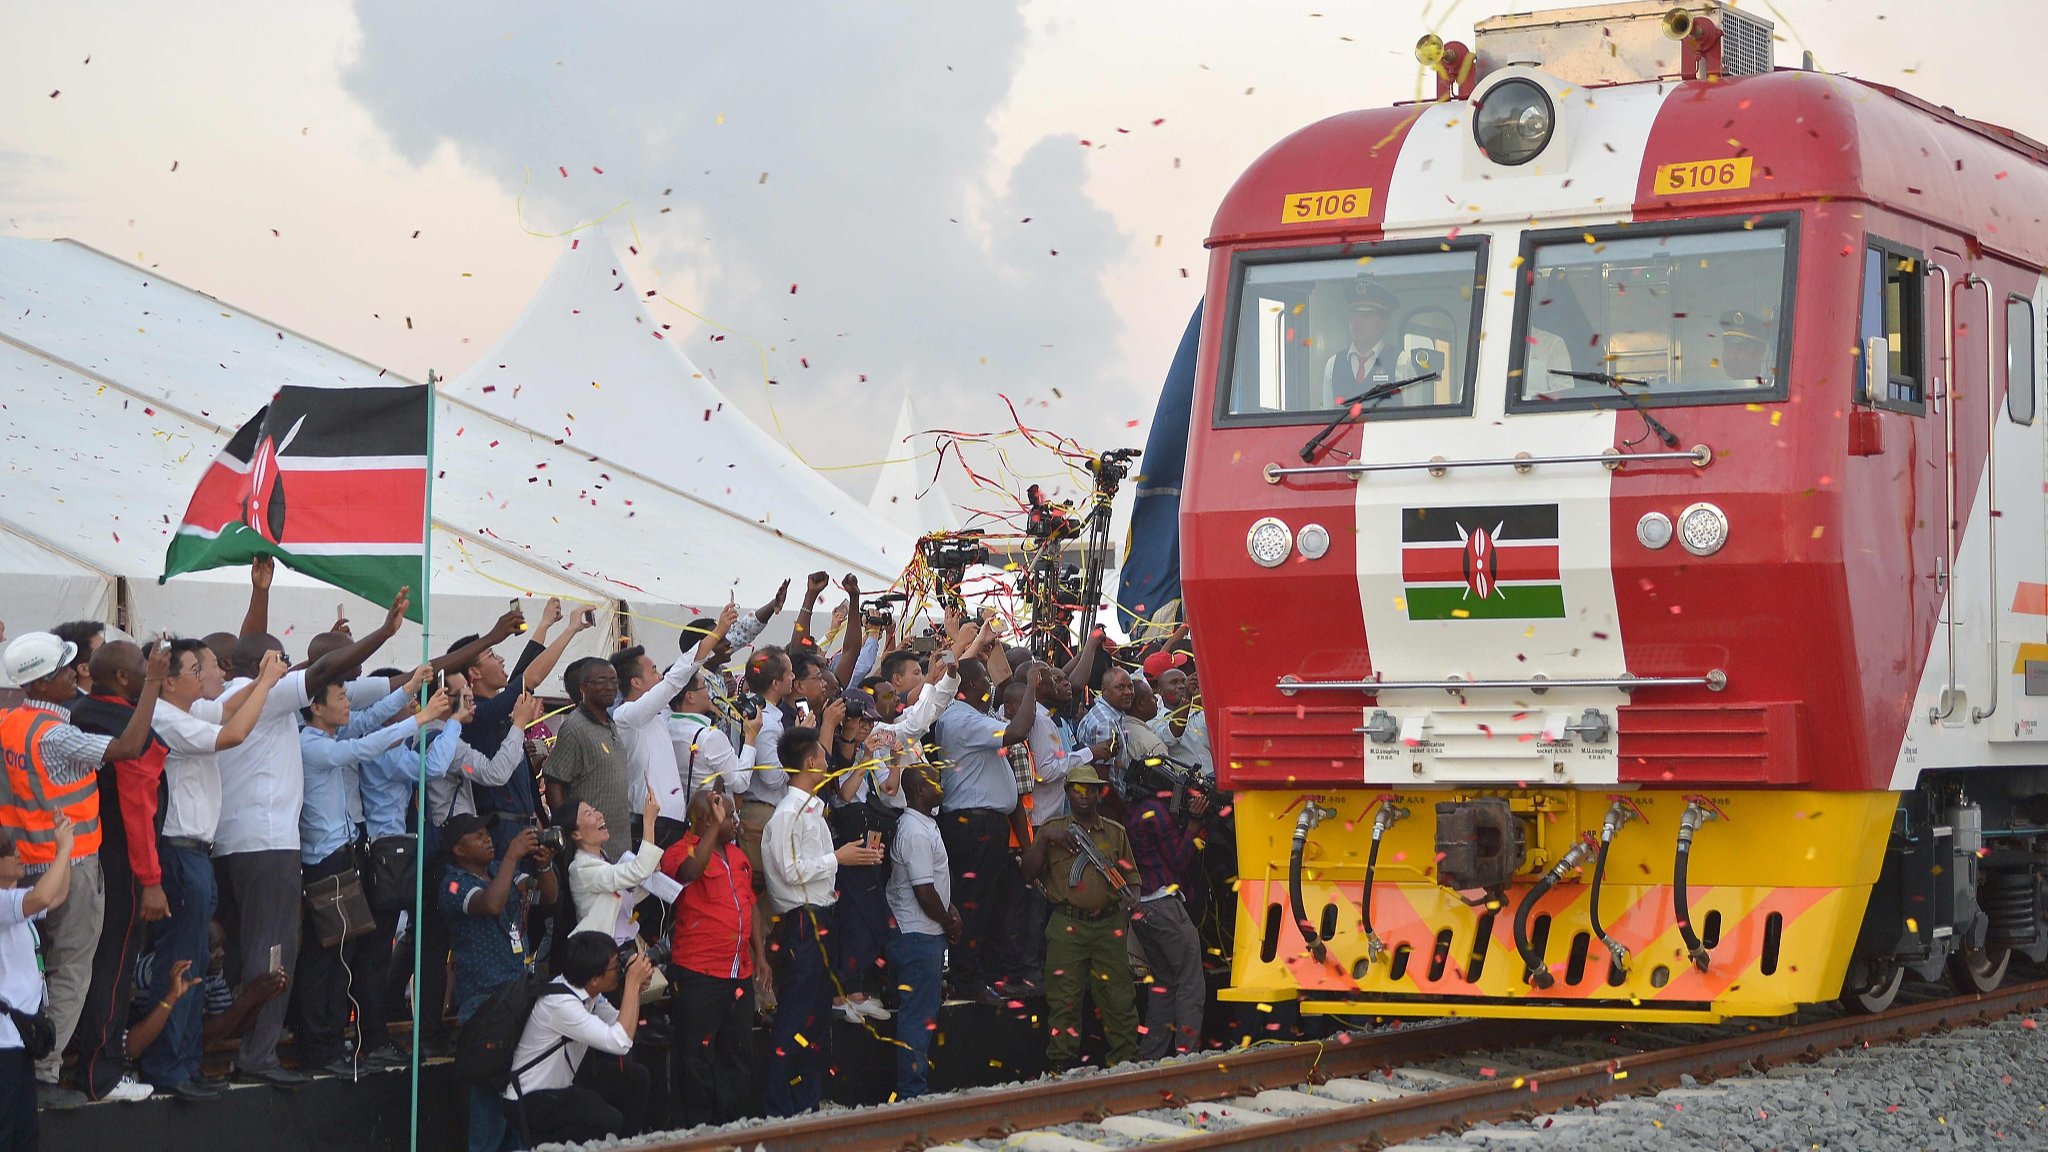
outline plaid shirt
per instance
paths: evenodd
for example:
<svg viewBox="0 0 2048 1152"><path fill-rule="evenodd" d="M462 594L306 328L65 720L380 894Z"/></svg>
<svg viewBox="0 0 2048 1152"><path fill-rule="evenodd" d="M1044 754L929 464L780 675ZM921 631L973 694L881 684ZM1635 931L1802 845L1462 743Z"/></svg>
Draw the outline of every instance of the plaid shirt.
<svg viewBox="0 0 2048 1152"><path fill-rule="evenodd" d="M1151 899L1177 888L1195 857L1199 823L1186 824L1174 818L1167 802L1155 796L1148 795L1133 800L1128 812L1127 829L1135 863L1140 874L1143 898Z"/></svg>

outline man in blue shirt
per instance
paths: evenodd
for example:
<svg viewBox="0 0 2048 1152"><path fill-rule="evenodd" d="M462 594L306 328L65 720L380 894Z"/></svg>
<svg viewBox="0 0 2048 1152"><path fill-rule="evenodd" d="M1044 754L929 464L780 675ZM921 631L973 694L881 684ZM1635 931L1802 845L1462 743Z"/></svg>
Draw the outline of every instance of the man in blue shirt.
<svg viewBox="0 0 2048 1152"><path fill-rule="evenodd" d="M1007 723L986 711L990 688L987 668L978 655L992 639L986 631L959 663L960 695L940 714L934 729L941 752L941 811L939 823L949 862L954 903L964 921L963 946L950 951L955 992L992 1004L1001 1000L993 982L1019 974L1021 957L1006 928L1011 904L1022 900L1023 882L1011 849L1012 814L1016 811L1020 792L1004 748L1028 739L1036 712L1023 708Z"/></svg>
<svg viewBox="0 0 2048 1152"><path fill-rule="evenodd" d="M305 710L300 742L305 778L304 801L300 816L301 862L306 883L361 870L356 851L357 829L349 817L349 772L394 747L425 725L448 717L455 703L444 688L416 715L353 737L347 734L404 712L409 698L402 687L381 700L353 725L346 684L326 685ZM371 925L368 933L330 946L321 944L311 913L306 914L294 991L301 1025L298 1035L300 1066L352 1077L360 1071L403 1066L389 1039L382 1002L379 957L388 958L389 941ZM350 999L357 1001L359 1046L352 1061L346 1051L344 1035ZM343 979L344 962L349 973L362 973L361 979Z"/></svg>
<svg viewBox="0 0 2048 1152"><path fill-rule="evenodd" d="M553 907L559 895L552 850L540 844L535 829L525 828L510 838L503 861L497 861L489 829L480 815L458 812L445 824L449 862L432 895L448 925L453 961L453 992L458 1022L466 1022L494 989L533 972L533 951L524 931L530 906ZM497 1152L505 1144L508 1124L494 1091L471 1086L468 1152ZM531 861L533 872L521 867L523 861Z"/></svg>

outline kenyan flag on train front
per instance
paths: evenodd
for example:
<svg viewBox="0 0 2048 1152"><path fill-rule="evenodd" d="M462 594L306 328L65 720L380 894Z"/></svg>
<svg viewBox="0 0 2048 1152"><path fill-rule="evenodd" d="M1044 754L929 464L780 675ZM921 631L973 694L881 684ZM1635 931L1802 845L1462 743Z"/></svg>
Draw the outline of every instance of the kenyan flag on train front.
<svg viewBox="0 0 2048 1152"><path fill-rule="evenodd" d="M1488 506L1404 508L1402 512L1402 570L1407 614L1410 620L1556 618L1565 616L1559 561L1559 509L1556 503Z"/></svg>
<svg viewBox="0 0 2048 1152"><path fill-rule="evenodd" d="M429 389L421 384L387 387L285 387L234 435L201 479L168 550L162 582L181 573L250 563L258 554L272 554L289 567L379 604L389 604L400 586L421 590L429 446ZM408 616L424 621L425 596L414 595Z"/></svg>

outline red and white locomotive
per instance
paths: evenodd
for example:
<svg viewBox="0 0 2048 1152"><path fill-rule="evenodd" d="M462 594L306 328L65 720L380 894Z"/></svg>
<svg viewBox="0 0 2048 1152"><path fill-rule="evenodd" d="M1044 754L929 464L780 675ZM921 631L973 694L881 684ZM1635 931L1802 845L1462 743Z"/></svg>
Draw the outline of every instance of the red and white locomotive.
<svg viewBox="0 0 2048 1152"><path fill-rule="evenodd" d="M1426 37L1417 54L1438 71L1437 100L1331 116L1278 142L1237 181L1215 217L1181 524L1184 580L1223 781L1237 791L1240 903L1231 999L1300 998L1309 1011L1674 1019L1776 1014L1837 997L1879 1008L1910 972L1987 988L2015 957L2048 958L2042 871L2048 860L2048 546L2041 394L2048 147L1876 83L1771 65L1771 26L1713 2L1613 5L1484 20L1471 48Z"/></svg>

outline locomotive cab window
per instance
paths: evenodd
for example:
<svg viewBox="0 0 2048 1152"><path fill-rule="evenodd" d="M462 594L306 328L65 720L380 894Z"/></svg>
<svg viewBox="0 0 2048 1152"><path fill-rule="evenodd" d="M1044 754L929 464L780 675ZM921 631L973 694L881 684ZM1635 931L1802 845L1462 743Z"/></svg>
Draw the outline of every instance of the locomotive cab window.
<svg viewBox="0 0 2048 1152"><path fill-rule="evenodd" d="M1796 245L1796 217L1779 215L1595 229L1576 228L1528 234L1525 238L1510 367L1510 410L1613 406L1635 398L1651 405L1765 401L1785 396Z"/></svg>
<svg viewBox="0 0 2048 1152"><path fill-rule="evenodd" d="M2032 424L2036 409L2035 349L2032 306L2028 300L2011 296L2006 302L2007 342L2007 408L2010 420L2019 424Z"/></svg>
<svg viewBox="0 0 2048 1152"><path fill-rule="evenodd" d="M1917 413L1924 409L1924 311L1922 287L1925 266L1920 253L1872 237L1865 247L1858 353L1862 369L1859 400L1882 407Z"/></svg>
<svg viewBox="0 0 2048 1152"><path fill-rule="evenodd" d="M1218 425L1314 423L1329 419L1334 408L1357 404L1374 420L1469 414L1485 263L1485 238L1458 241L1395 242L1368 246L1250 253L1241 257L1225 334L1224 379L1219 383Z"/></svg>

